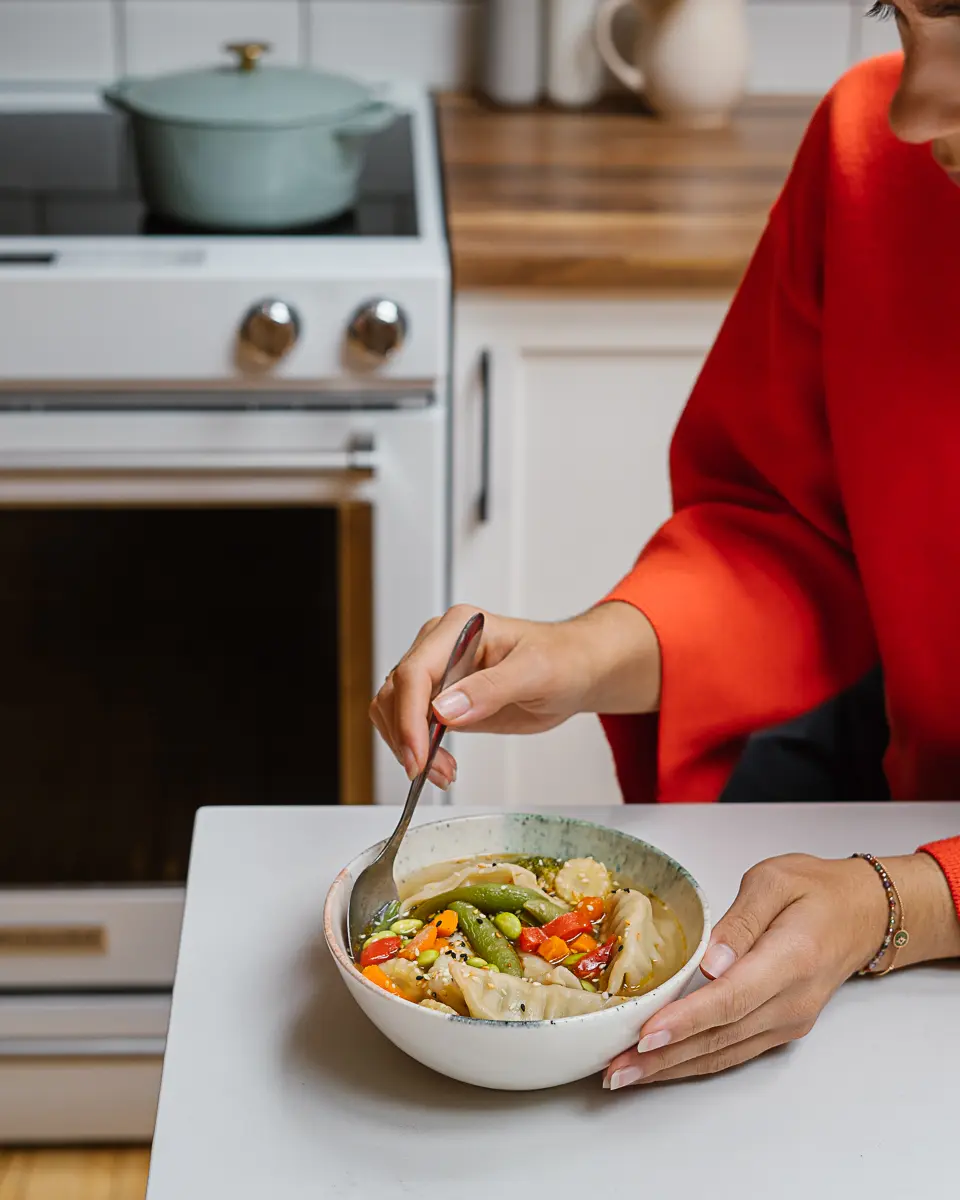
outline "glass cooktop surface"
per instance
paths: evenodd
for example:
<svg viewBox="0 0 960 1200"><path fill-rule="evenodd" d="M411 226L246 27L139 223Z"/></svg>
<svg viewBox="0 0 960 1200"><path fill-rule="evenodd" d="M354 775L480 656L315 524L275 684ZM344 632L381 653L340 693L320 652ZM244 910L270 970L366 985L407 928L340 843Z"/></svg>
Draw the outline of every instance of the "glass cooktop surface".
<svg viewBox="0 0 960 1200"><path fill-rule="evenodd" d="M189 227L149 213L140 195L132 144L126 119L111 112L15 112L0 112L0 237L178 237L245 236L242 232ZM392 126L370 139L356 206L348 213L318 225L282 231L284 237L412 238L418 234L412 127L410 116L400 116ZM251 231L249 236L279 236L276 232Z"/></svg>

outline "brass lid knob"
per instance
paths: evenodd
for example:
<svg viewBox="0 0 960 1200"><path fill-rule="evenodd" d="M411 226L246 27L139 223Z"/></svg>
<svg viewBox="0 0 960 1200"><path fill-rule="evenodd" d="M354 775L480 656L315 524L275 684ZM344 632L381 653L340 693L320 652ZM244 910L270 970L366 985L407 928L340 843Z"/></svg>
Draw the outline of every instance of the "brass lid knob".
<svg viewBox="0 0 960 1200"><path fill-rule="evenodd" d="M272 48L269 43L261 42L244 42L240 43L230 43L225 46L226 50L239 56L237 66L240 71L247 72L254 70L262 55L269 52Z"/></svg>

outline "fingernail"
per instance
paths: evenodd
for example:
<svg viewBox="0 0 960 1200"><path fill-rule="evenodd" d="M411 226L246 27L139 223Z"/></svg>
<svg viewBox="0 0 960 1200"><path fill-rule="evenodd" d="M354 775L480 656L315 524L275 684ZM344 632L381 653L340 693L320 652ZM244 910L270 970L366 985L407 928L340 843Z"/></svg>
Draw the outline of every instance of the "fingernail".
<svg viewBox="0 0 960 1200"><path fill-rule="evenodd" d="M640 1053L647 1053L661 1048L669 1044L672 1038L670 1030L661 1030L645 1036L638 1042L637 1051Z"/></svg>
<svg viewBox="0 0 960 1200"><path fill-rule="evenodd" d="M727 945L720 943L709 947L704 956L701 966L702 972L712 979L718 979L735 963L737 957L733 949Z"/></svg>
<svg viewBox="0 0 960 1200"><path fill-rule="evenodd" d="M446 720L454 720L466 714L471 706L469 698L462 691L453 691L442 694L434 702L434 708L440 717Z"/></svg>
<svg viewBox="0 0 960 1200"><path fill-rule="evenodd" d="M428 777L431 783L442 791L446 791L449 786L449 781L437 772L432 771Z"/></svg>
<svg viewBox="0 0 960 1200"><path fill-rule="evenodd" d="M603 1089L610 1090L610 1079L606 1075L603 1079L602 1084Z"/></svg>
<svg viewBox="0 0 960 1200"><path fill-rule="evenodd" d="M404 748L402 758L403 766L407 776L408 780L412 781L418 773L416 761L413 752L408 748Z"/></svg>
<svg viewBox="0 0 960 1200"><path fill-rule="evenodd" d="M635 1084L643 1078L643 1070L638 1066L629 1066L618 1070L613 1073L610 1079L610 1090L615 1090Z"/></svg>

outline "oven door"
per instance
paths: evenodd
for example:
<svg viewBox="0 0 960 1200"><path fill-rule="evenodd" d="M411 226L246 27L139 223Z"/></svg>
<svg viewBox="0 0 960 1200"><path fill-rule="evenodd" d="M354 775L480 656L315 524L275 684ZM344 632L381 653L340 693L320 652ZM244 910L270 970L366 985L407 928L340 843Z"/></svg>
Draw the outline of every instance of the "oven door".
<svg viewBox="0 0 960 1200"><path fill-rule="evenodd" d="M7 413L0 422L0 755L4 764L5 828L0 844L0 988L164 986L171 981L194 816L202 805L352 804L401 801L407 784L389 753L375 744L366 712L375 683L400 656L423 619L444 603L444 427L440 409L408 401L389 410L353 412L198 411L173 413Z"/></svg>

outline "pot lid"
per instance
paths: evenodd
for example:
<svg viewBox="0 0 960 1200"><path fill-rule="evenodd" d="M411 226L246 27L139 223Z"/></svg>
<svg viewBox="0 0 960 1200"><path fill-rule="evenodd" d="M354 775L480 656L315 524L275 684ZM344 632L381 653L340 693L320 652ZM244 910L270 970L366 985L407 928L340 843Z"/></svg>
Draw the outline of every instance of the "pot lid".
<svg viewBox="0 0 960 1200"><path fill-rule="evenodd" d="M347 77L306 68L261 66L259 60L270 48L267 43L232 43L224 48L237 55L237 64L124 81L108 93L139 114L185 124L248 127L293 126L306 123L336 121L369 105L373 97L370 89Z"/></svg>

